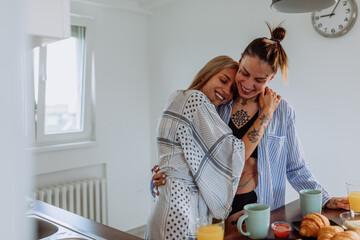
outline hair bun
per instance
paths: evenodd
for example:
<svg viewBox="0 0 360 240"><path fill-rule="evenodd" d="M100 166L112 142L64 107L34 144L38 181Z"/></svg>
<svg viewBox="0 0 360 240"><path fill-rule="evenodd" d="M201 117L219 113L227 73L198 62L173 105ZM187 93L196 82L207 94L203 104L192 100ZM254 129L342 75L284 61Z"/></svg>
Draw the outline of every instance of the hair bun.
<svg viewBox="0 0 360 240"><path fill-rule="evenodd" d="M280 41L281 41L285 38L286 32L287 31L283 28L281 27L277 27L272 31L271 36L272 34L272 38L276 39Z"/></svg>
<svg viewBox="0 0 360 240"><path fill-rule="evenodd" d="M266 23L271 33L271 38L273 39L277 39L275 40L281 41L285 38L286 32L286 31L283 27L282 28L280 23L277 27L273 28L270 28L272 27L268 24L270 23Z"/></svg>

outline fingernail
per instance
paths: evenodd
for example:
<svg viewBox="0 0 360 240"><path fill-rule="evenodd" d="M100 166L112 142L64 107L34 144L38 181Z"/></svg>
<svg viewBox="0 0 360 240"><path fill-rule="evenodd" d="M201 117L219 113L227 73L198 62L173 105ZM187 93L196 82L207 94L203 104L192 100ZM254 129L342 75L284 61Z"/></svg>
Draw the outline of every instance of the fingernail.
<svg viewBox="0 0 360 240"><path fill-rule="evenodd" d="M163 175L161 176L164 178L167 176Z"/></svg>
<svg viewBox="0 0 360 240"><path fill-rule="evenodd" d="M162 184L165 184L165 180L164 181L163 179Z"/></svg>

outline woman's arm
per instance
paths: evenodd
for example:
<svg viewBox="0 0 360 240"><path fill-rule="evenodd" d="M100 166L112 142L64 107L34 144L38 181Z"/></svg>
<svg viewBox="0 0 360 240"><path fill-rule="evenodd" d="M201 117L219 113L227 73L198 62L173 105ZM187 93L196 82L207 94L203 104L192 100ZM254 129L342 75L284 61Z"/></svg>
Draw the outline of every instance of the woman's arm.
<svg viewBox="0 0 360 240"><path fill-rule="evenodd" d="M264 91L259 95L259 100L261 111L258 118L257 118L252 126L246 133L242 139L244 143L245 147L245 161L249 158L259 143L272 116L275 110L276 110L281 99L281 96L277 94L267 86Z"/></svg>
<svg viewBox="0 0 360 240"><path fill-rule="evenodd" d="M261 112L258 117L254 123L250 128L242 139L244 143L245 149L245 160L248 159L259 143L269 122L281 99L281 96L276 94L277 93L273 91L267 86L264 91L260 94L259 99L259 103L261 108ZM152 177L152 192L153 196L159 194L157 187L166 184L166 176L162 173L157 173L160 170L156 164L153 169L155 173Z"/></svg>
<svg viewBox="0 0 360 240"><path fill-rule="evenodd" d="M295 127L295 113L293 109L290 109L290 115L288 116L289 122L287 126L287 150L289 153L287 156L287 163L286 170L287 178L289 182L293 187L297 191L307 188L312 189L318 189L322 191L322 200L323 206L332 209L342 209L349 210L349 202L347 197L332 197L320 184L316 179L314 175L308 169L301 143Z"/></svg>

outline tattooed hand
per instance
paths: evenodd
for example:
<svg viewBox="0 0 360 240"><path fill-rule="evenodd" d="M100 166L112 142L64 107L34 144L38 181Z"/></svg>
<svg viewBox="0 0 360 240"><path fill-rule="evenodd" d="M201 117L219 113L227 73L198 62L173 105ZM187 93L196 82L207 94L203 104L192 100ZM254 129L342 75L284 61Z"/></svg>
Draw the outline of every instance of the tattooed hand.
<svg viewBox="0 0 360 240"><path fill-rule="evenodd" d="M341 209L350 210L349 203L349 201L347 197L333 197L325 204L326 208L333 209Z"/></svg>
<svg viewBox="0 0 360 240"><path fill-rule="evenodd" d="M268 109L268 112L269 110L271 114L277 109L279 102L280 104L281 96L268 87L266 87L264 91L259 95L259 102L260 106L264 111L264 109ZM271 117L273 115L269 116Z"/></svg>

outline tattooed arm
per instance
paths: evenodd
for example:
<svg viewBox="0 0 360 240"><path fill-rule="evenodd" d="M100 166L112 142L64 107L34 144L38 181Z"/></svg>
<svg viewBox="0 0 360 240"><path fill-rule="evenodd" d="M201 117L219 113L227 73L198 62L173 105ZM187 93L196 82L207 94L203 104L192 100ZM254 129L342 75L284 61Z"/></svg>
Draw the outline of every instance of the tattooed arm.
<svg viewBox="0 0 360 240"><path fill-rule="evenodd" d="M245 159L248 159L259 143L270 120L279 103L281 99L281 96L276 94L277 93L273 91L267 86L264 91L265 92L260 93L259 99L259 103L261 108L261 112L258 117L242 139L245 145Z"/></svg>

